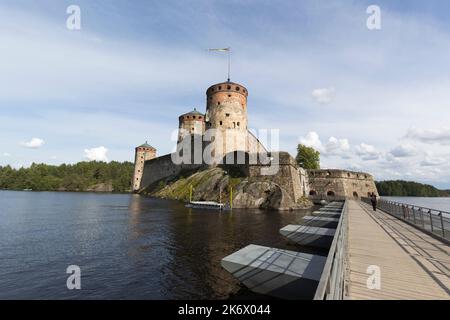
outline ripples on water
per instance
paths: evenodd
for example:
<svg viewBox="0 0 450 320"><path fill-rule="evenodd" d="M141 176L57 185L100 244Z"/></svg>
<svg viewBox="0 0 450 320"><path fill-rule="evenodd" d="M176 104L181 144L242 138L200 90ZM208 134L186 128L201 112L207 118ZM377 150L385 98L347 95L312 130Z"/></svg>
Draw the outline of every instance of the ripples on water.
<svg viewBox="0 0 450 320"><path fill-rule="evenodd" d="M0 191L0 299L70 298L89 299L203 299L256 298L219 265L221 258L251 243L299 251L308 251L288 242L277 231L287 224L300 222L302 217L311 211L283 212L251 210L234 210L232 214L185 208L182 203L126 194L110 194ZM81 290L68 290L65 283L69 275L64 272L69 265L78 265L81 269Z"/></svg>

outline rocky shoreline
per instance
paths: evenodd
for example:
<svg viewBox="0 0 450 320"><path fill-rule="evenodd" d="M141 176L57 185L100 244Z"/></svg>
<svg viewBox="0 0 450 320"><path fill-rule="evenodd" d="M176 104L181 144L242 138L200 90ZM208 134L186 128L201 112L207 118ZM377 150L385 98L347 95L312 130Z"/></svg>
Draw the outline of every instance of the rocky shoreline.
<svg viewBox="0 0 450 320"><path fill-rule="evenodd" d="M264 177L248 177L242 176L228 172L219 167L215 167L204 170L193 172L159 181L145 189L142 193L146 195L160 198L185 201L189 201L191 187L192 189L192 200L197 201L219 201L226 204L230 204L230 194L232 191L233 203L233 208L289 210L306 209L313 207L313 203L306 197L294 200L277 184Z"/></svg>

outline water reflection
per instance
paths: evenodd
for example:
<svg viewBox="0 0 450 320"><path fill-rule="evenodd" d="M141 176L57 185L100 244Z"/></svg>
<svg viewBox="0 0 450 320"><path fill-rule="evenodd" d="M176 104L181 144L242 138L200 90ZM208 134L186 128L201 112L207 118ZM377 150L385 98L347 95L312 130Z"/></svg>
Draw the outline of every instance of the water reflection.
<svg viewBox="0 0 450 320"><path fill-rule="evenodd" d="M136 195L69 193L0 192L0 205L3 209L0 213L0 261L0 298L37 298L128 299L193 299L243 297L250 298L256 296L249 292L220 266L220 260L225 256L251 243L293 250L302 249L280 236L279 229L288 224L298 222L311 211L295 212L286 212L247 210L236 210L225 212L187 208L180 202L149 198ZM65 268L73 263L82 268L82 291L68 291L65 286L66 277Z"/></svg>

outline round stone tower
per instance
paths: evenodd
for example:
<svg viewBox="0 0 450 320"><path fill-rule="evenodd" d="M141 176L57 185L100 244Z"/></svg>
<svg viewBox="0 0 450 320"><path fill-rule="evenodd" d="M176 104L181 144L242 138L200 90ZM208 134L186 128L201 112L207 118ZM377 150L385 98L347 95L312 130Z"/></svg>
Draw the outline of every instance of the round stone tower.
<svg viewBox="0 0 450 320"><path fill-rule="evenodd" d="M248 142L247 137L248 133L247 126L247 100L248 92L246 88L239 84L228 81L213 85L207 89L206 94L207 98L206 109L206 130L216 129L214 141L212 143L212 155L217 159L221 159L225 154L236 151L248 151Z"/></svg>
<svg viewBox="0 0 450 320"><path fill-rule="evenodd" d="M224 130L231 129L246 131L247 129L247 99L248 93L246 88L239 84L231 82L224 82L213 85L207 89L206 94L207 98L206 115L207 129L211 128Z"/></svg>
<svg viewBox="0 0 450 320"><path fill-rule="evenodd" d="M179 116L179 127L178 142L180 142L185 135L191 135L195 134L199 135L203 135L205 130L205 115L199 112L194 107L194 110L185 114Z"/></svg>
<svg viewBox="0 0 450 320"><path fill-rule="evenodd" d="M138 191L141 187L141 183L145 165L145 161L153 159L156 157L156 152L157 150L150 145L146 141L145 143L135 148L135 165L133 178L132 187L134 192Z"/></svg>

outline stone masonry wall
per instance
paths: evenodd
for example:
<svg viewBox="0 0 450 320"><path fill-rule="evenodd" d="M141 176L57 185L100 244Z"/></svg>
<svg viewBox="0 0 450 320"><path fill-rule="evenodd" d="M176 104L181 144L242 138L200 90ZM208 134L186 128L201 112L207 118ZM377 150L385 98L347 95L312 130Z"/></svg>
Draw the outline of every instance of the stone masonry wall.
<svg viewBox="0 0 450 320"><path fill-rule="evenodd" d="M370 174L361 172L352 172L352 171L329 169L331 170L308 170L308 174L310 191L309 193L311 196L324 198L331 197L359 198L366 197L373 192L378 196L378 192L375 185L373 177Z"/></svg>

